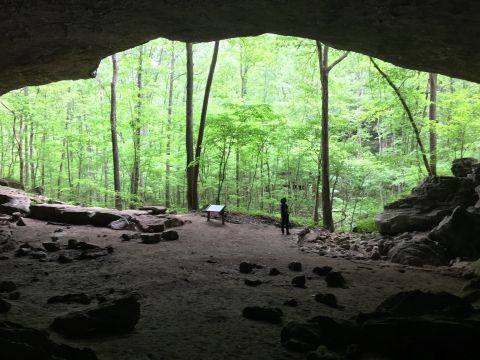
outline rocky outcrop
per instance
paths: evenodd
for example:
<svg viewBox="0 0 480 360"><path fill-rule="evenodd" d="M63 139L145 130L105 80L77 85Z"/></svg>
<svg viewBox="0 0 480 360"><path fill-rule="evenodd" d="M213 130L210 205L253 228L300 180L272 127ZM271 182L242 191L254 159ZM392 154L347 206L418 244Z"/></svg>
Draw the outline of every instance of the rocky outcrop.
<svg viewBox="0 0 480 360"><path fill-rule="evenodd" d="M26 215L29 211L30 203L31 203L30 199L26 194L19 190L4 186L0 186L0 213L11 214L18 212Z"/></svg>
<svg viewBox="0 0 480 360"><path fill-rule="evenodd" d="M412 266L422 266L426 265L441 266L448 265L451 258L445 247L429 239L427 233L407 233L391 238L385 238L380 240L378 245L380 255L385 256L392 262Z"/></svg>
<svg viewBox="0 0 480 360"><path fill-rule="evenodd" d="M401 66L439 73L480 82L480 47L474 40L480 35L479 24L480 4L473 1L459 0L452 2L391 0L387 1L267 0L182 1L128 0L80 1L3 1L0 6L0 47L2 56L0 60L0 94L16 88L67 79L89 78L94 76L100 60L110 55L158 37L197 42L268 33L297 36L320 40L333 47L351 50L387 60Z"/></svg>
<svg viewBox="0 0 480 360"><path fill-rule="evenodd" d="M478 160L474 158L462 158L458 159L455 159L452 163L451 169L452 173L455 177L466 177L470 174L472 174L472 168L474 164L478 163Z"/></svg>
<svg viewBox="0 0 480 360"><path fill-rule="evenodd" d="M54 343L49 337L48 333L7 321L0 322L0 359L37 360L96 360L97 358L94 352L89 349L78 349L66 345Z"/></svg>
<svg viewBox="0 0 480 360"><path fill-rule="evenodd" d="M445 293L425 293L418 290L396 294L382 302L375 312L366 314L361 313L352 321L345 321L321 315L311 319L307 323L291 322L284 327L281 333L282 344L289 350L303 352L312 351L324 347L321 352L326 350L338 352L329 354L329 357L319 357L323 359L365 358L430 360L443 359L457 359L468 360L478 349L478 336L480 336L480 321L474 319L474 310L470 303L451 294Z"/></svg>
<svg viewBox="0 0 480 360"><path fill-rule="evenodd" d="M429 234L430 239L436 241L444 246L453 257L460 257L473 260L480 258L480 210L472 207L466 209L458 207L435 228Z"/></svg>
<svg viewBox="0 0 480 360"><path fill-rule="evenodd" d="M456 207L467 207L473 205L477 202L478 198L475 192L475 185L472 179L459 177L430 177L417 187L413 189L411 195L385 206L385 211L375 217L375 221L381 234L388 235L396 235L404 232L425 231L431 230L436 226L447 216L451 214Z"/></svg>
<svg viewBox="0 0 480 360"><path fill-rule="evenodd" d="M104 303L96 307L81 311L75 312L65 315L56 318L50 327L55 331L70 338L84 338L124 333L133 330L140 317L140 305L135 294L130 296Z"/></svg>

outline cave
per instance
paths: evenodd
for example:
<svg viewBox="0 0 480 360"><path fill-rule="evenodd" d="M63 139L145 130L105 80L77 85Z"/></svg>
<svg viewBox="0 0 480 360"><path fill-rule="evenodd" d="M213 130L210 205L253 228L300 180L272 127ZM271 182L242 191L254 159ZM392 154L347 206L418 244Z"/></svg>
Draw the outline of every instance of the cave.
<svg viewBox="0 0 480 360"><path fill-rule="evenodd" d="M291 219L289 234L288 207L281 206L282 217L237 211L215 214L177 210L152 198L147 202L110 209L92 204L59 202L60 190L50 197L43 195L43 186L29 187L10 178L0 180L0 357L7 360L210 359L472 359L480 333L480 161L460 155L441 177L429 172L410 193L399 180L397 200L387 203L375 218L378 233L363 233L360 227L337 233ZM0 96L16 91L28 97L27 88L63 81L95 78L103 59L160 38L178 42L194 44L269 34L306 39L335 49L346 57L350 51L367 56L388 82L373 58L407 69L441 75L474 83L480 82L480 3L469 1L366 0L362 1L308 0L190 0L8 1L0 3ZM310 174L304 178L289 178L278 185L279 191L310 195L316 180L318 206L320 176ZM13 119L12 148L28 153L28 136L22 149L15 128L22 117L2 102L2 110ZM60 169L71 165L67 146L65 165L62 152ZM261 195L271 192L271 183L259 185ZM61 98L71 96L69 87L56 94ZM277 199L261 206L279 208ZM368 147L389 146L380 139ZM252 108L272 117L269 108ZM140 89L141 75L133 81ZM187 86L185 96L197 89ZM186 196L178 191L171 198ZM58 153L58 146L47 150Z"/></svg>

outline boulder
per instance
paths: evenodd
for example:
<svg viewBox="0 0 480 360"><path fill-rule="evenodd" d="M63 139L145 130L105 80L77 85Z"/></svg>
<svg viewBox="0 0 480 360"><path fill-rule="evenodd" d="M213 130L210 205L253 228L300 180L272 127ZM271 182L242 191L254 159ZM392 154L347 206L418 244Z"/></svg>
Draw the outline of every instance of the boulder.
<svg viewBox="0 0 480 360"><path fill-rule="evenodd" d="M432 265L435 266L444 266L449 264L450 257L444 247L429 239L424 235L420 234L406 239L401 239L388 251L387 256L391 262L407 265L416 266Z"/></svg>
<svg viewBox="0 0 480 360"><path fill-rule="evenodd" d="M461 159L457 159L453 160L451 168L452 174L456 177L466 177L473 172L472 167L474 164L478 163L478 160L474 158L459 158Z"/></svg>
<svg viewBox="0 0 480 360"><path fill-rule="evenodd" d="M247 318L251 320L267 322L275 324L280 323L283 313L280 309L276 308L267 308L259 307L253 306L255 307L247 307L243 309L242 314L245 318Z"/></svg>
<svg viewBox="0 0 480 360"><path fill-rule="evenodd" d="M166 228L170 228L182 226L186 223L184 221L176 217L169 217L164 220L164 224Z"/></svg>
<svg viewBox="0 0 480 360"><path fill-rule="evenodd" d="M124 218L120 218L120 219L113 221L112 222L108 224L108 227L114 230L123 230L128 228L129 226L129 222Z"/></svg>
<svg viewBox="0 0 480 360"><path fill-rule="evenodd" d="M269 271L269 275L272 276L276 276L280 274L280 271L276 268L271 268Z"/></svg>
<svg viewBox="0 0 480 360"><path fill-rule="evenodd" d="M345 282L345 280L341 272L331 271L326 275L325 280L326 282L328 287L335 287L344 288L346 287Z"/></svg>
<svg viewBox="0 0 480 360"><path fill-rule="evenodd" d="M89 305L91 302L91 298L84 293L73 293L75 294L57 295L49 298L47 301L48 304L62 303L66 303L69 304L76 303L85 305Z"/></svg>
<svg viewBox="0 0 480 360"><path fill-rule="evenodd" d="M161 234L161 238L166 241L174 241L179 239L179 236L177 231L171 230L167 230L169 231L165 231Z"/></svg>
<svg viewBox="0 0 480 360"><path fill-rule="evenodd" d="M452 257L460 257L475 260L480 257L480 211L472 207L466 209L457 207L450 216L446 217L442 222L429 233L429 238L439 243L444 246Z"/></svg>
<svg viewBox="0 0 480 360"><path fill-rule="evenodd" d="M255 280L245 279L244 281L245 285L253 287L256 287L262 284L262 281L257 279Z"/></svg>
<svg viewBox="0 0 480 360"><path fill-rule="evenodd" d="M382 302L376 309L377 312L389 313L401 316L418 316L435 314L453 317L462 318L473 314L474 310L470 303L463 299L450 293L444 292L433 293L431 292L424 292L419 290L408 291L400 292L391 296Z"/></svg>
<svg viewBox="0 0 480 360"><path fill-rule="evenodd" d="M159 243L162 239L162 234L160 233L144 233L140 234L140 236L141 239L144 244L154 244Z"/></svg>
<svg viewBox="0 0 480 360"><path fill-rule="evenodd" d="M301 288L305 288L306 280L306 278L303 274L302 276L297 276L292 279L291 283L294 287Z"/></svg>
<svg viewBox="0 0 480 360"><path fill-rule="evenodd" d="M58 317L54 320L51 326L52 330L71 338L86 338L100 336L105 336L124 333L132 331L140 318L140 305L135 294L130 295L130 296L107 302L95 307L81 311L74 312L69 314Z"/></svg>
<svg viewBox="0 0 480 360"><path fill-rule="evenodd" d="M43 242L42 245L48 253L49 252L55 252L60 250L61 249L59 244L56 242Z"/></svg>
<svg viewBox="0 0 480 360"><path fill-rule="evenodd" d="M19 191L4 187L0 186L0 213L8 214L12 214L18 212L24 214L28 214L31 202L29 197L24 193Z"/></svg>
<svg viewBox="0 0 480 360"><path fill-rule="evenodd" d="M167 210L167 208L163 206L157 206L150 205L146 206L143 206L139 207L139 210L147 211L152 215L156 215L165 214Z"/></svg>
<svg viewBox="0 0 480 360"><path fill-rule="evenodd" d="M314 273L320 276L326 276L331 270L332 272L332 267L328 266L325 266L321 267L316 267L311 271Z"/></svg>
<svg viewBox="0 0 480 360"><path fill-rule="evenodd" d="M299 262L290 262L288 266L289 270L293 271L297 271L298 272L302 271L302 264Z"/></svg>
<svg viewBox="0 0 480 360"><path fill-rule="evenodd" d="M48 333L3 320L0 324L0 358L7 360L63 360L97 360L95 353L91 350L86 348L82 349L74 348L66 345L54 343L49 337Z"/></svg>
<svg viewBox="0 0 480 360"><path fill-rule="evenodd" d="M315 295L314 298L317 302L321 303L330 307L336 308L340 307L338 305L338 301L335 295L334 294L326 293L328 294L319 293Z"/></svg>
<svg viewBox="0 0 480 360"><path fill-rule="evenodd" d="M450 215L457 206L467 207L475 204L478 198L475 192L475 184L470 178L450 177L429 177L421 184L413 189L411 195L385 206L384 212L375 216L375 222L381 234L386 235L395 235L406 232L421 231L427 231L432 229L440 223L444 217Z"/></svg>
<svg viewBox="0 0 480 360"><path fill-rule="evenodd" d="M292 351L303 352L313 351L322 345L332 349L343 349L354 341L355 336L354 328L354 324L348 321L322 316L317 316L306 323L290 322L281 330L281 341L283 346Z"/></svg>
<svg viewBox="0 0 480 360"><path fill-rule="evenodd" d="M156 233L163 232L165 229L165 220L163 219L159 219L158 217L150 215L140 215L135 217L135 221L141 230L142 232L149 233Z"/></svg>
<svg viewBox="0 0 480 360"><path fill-rule="evenodd" d="M242 273L247 274L252 272L255 267L255 264L250 263L246 262L241 262L239 266L239 272Z"/></svg>
<svg viewBox="0 0 480 360"><path fill-rule="evenodd" d="M11 281L0 281L0 293L6 292L8 293L13 291L17 289L17 287L15 283Z"/></svg>
<svg viewBox="0 0 480 360"><path fill-rule="evenodd" d="M0 314L2 313L6 313L10 310L11 306L11 304L10 303L6 301L1 298L0 299ZM1 339L0 341L0 346L1 344ZM0 347L1 349L1 345Z"/></svg>

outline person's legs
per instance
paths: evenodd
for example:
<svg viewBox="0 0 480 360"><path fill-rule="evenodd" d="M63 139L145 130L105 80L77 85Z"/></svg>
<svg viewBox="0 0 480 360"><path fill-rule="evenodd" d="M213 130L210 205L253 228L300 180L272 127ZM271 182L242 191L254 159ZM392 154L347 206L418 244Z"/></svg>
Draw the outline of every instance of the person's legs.
<svg viewBox="0 0 480 360"><path fill-rule="evenodd" d="M284 228L285 222L283 216L281 219L281 229L283 235L285 233Z"/></svg>
<svg viewBox="0 0 480 360"><path fill-rule="evenodd" d="M286 232L287 235L290 235L289 228L290 227L289 224L289 218L288 216L285 220Z"/></svg>

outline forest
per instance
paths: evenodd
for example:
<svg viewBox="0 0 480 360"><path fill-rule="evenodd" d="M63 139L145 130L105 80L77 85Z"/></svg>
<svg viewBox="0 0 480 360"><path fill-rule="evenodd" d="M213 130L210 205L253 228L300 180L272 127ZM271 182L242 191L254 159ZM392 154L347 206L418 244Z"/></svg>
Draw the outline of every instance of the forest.
<svg viewBox="0 0 480 360"><path fill-rule="evenodd" d="M190 44L159 39L104 59L93 79L60 82L38 87L25 87L0 97L0 178L17 180L27 189L36 189L49 197L70 203L83 203L94 206L133 208L142 204L161 204L180 211L200 209L209 203L223 203L231 211L278 216L280 198L287 197L292 220L304 224L320 224L329 230L348 231L370 231L374 229L373 217L385 204L402 196L428 175L449 175L452 159L478 156L480 123L480 88L477 84L440 75L401 68L364 55L334 49L312 40L266 34L258 37L231 39L212 43Z"/></svg>

